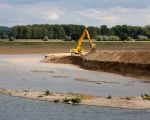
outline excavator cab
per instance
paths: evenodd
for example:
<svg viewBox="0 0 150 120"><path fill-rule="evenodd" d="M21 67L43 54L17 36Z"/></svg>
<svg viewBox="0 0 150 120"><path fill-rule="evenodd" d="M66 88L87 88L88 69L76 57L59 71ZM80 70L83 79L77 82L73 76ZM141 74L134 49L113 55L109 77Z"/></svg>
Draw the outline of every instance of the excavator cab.
<svg viewBox="0 0 150 120"><path fill-rule="evenodd" d="M71 53L74 54L83 54L84 53L84 49L81 47L82 43L83 40L85 36L86 36L89 41L91 49L94 50L95 50L96 45L92 43L91 39L90 38L89 32L88 31L86 26L81 36L77 42L77 47L75 48L70 50Z"/></svg>

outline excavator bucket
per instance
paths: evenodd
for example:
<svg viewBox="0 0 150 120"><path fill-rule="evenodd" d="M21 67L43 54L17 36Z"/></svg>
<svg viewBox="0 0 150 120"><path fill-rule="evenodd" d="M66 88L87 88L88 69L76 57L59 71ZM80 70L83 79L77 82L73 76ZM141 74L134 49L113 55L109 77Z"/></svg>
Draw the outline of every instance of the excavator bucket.
<svg viewBox="0 0 150 120"><path fill-rule="evenodd" d="M96 44L91 43L93 44L91 44L91 49L94 50L96 49Z"/></svg>

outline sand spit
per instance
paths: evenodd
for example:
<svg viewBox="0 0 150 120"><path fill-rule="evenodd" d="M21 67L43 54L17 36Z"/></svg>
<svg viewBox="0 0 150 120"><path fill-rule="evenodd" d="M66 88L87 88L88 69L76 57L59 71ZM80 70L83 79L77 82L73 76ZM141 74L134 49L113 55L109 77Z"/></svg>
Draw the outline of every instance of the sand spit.
<svg viewBox="0 0 150 120"><path fill-rule="evenodd" d="M107 72L118 73L126 76L141 77L150 79L150 51L138 51L132 50L112 51L103 51L93 50L95 51L90 51L90 52L82 56L71 56L67 54L61 54L57 55L53 54L54 55L49 54L41 61L47 63L49 62L58 63L73 64L78 65L82 68L90 70L104 71Z"/></svg>
<svg viewBox="0 0 150 120"><path fill-rule="evenodd" d="M48 96L47 94L46 96L46 92L42 91L34 91L22 90L24 91L8 90L0 88L0 94L13 96L15 97L19 97L29 99L45 101L56 102L60 102L64 103L67 100L73 99L80 98L81 102L77 104L88 105L90 105L104 107L111 107L120 108L137 109L150 109L150 100L145 100L141 97L140 96L138 97L111 97L113 96L106 97L102 97L86 95L82 94L66 93L59 93L49 92ZM70 101L69 101L66 103L72 104L74 104Z"/></svg>

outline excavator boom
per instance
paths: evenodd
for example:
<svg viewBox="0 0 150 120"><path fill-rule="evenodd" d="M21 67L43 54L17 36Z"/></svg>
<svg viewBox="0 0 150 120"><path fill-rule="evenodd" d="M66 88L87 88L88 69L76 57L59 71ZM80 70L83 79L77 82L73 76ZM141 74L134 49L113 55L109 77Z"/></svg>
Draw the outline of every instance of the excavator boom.
<svg viewBox="0 0 150 120"><path fill-rule="evenodd" d="M70 50L71 53L80 54L82 54L84 51L82 47L81 49L82 42L85 36L86 36L89 41L90 45L91 48L94 49L95 49L95 44L93 44L90 38L90 37L89 33L87 29L85 29L82 34L78 41L77 42L77 47L73 49Z"/></svg>

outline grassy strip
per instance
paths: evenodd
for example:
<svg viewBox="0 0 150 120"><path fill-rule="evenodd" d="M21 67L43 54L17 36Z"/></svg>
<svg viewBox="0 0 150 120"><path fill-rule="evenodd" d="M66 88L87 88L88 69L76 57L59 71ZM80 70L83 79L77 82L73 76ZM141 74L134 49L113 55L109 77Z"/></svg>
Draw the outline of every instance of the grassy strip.
<svg viewBox="0 0 150 120"><path fill-rule="evenodd" d="M13 42L6 42L0 41L0 47L40 47L38 48L44 47L42 48L47 47L51 47L57 49L54 47L58 46L57 47L67 48L70 47L74 47L76 46L76 42L69 42L63 41L62 43L62 40L54 40L56 41L41 42L43 41L36 42L30 41L32 42L17 42L19 41ZM145 41L139 42L130 42L114 41L116 42L112 41L104 41L106 42L102 41L104 42L96 42L96 45L97 49L110 48L120 48L125 49L123 48L139 49L146 48L144 49L149 48L150 50L149 45L150 47L150 42L143 42ZM87 40L82 44L83 46L83 48L89 48L89 42Z"/></svg>

